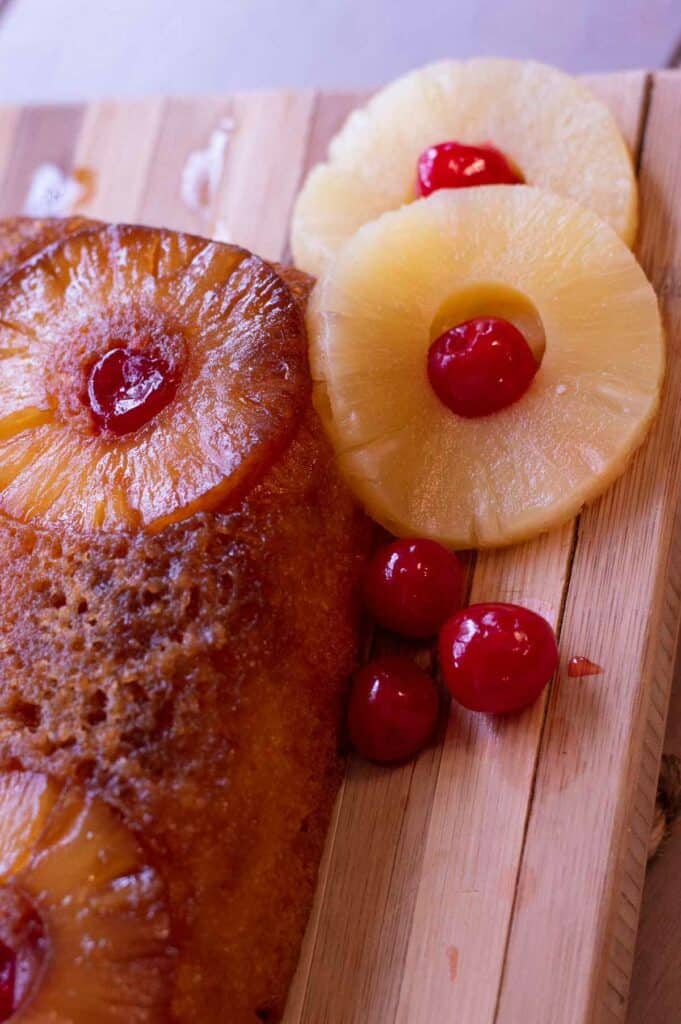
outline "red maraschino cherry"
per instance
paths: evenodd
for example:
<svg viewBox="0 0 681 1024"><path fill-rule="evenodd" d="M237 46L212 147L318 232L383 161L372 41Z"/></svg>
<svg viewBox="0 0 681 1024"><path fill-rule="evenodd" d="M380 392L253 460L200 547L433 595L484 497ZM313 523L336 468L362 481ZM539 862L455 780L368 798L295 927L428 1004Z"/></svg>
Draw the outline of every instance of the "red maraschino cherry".
<svg viewBox="0 0 681 1024"><path fill-rule="evenodd" d="M424 197L440 189L460 188L485 185L522 184L524 179L512 166L502 152L490 145L468 145L455 141L447 141L427 148L419 157L417 167L417 186L419 194Z"/></svg>
<svg viewBox="0 0 681 1024"><path fill-rule="evenodd" d="M424 637L434 635L445 621L461 604L464 580L463 568L457 556L435 541L427 539L401 539L381 546L375 553L366 567L364 578L364 596L367 609L375 621L384 627L405 636Z"/></svg>
<svg viewBox="0 0 681 1024"><path fill-rule="evenodd" d="M397 763L405 761L414 756L427 744L435 729L439 711L439 698L434 682L407 657L391 655L374 658L356 674L351 692L348 710L348 730L353 745L364 758L381 763Z"/></svg>
<svg viewBox="0 0 681 1024"><path fill-rule="evenodd" d="M444 332L430 346L427 359L427 370L430 383L438 398L454 413L469 418L484 416L499 411L520 399L530 386L539 366L523 334L510 322L498 317L479 317L464 322Z"/></svg>
<svg viewBox="0 0 681 1024"><path fill-rule="evenodd" d="M89 373L87 393L93 417L99 427L117 435L123 435L136 430L145 425L173 399L177 388L177 374L166 358L158 350L142 351L118 347L109 350L94 364Z"/></svg>
<svg viewBox="0 0 681 1024"><path fill-rule="evenodd" d="M46 932L41 918L21 889L10 886L0 886L0 915L3 921L6 941L0 940L0 1023L25 1017L20 1012L30 998L33 988L41 974L47 950Z"/></svg>
<svg viewBox="0 0 681 1024"><path fill-rule="evenodd" d="M520 711L534 702L554 675L558 664L558 651L554 631L545 619L525 607L503 603L475 604L455 614L442 628L439 639L439 652L442 675L451 694L462 705L472 710L499 714Z"/></svg>
<svg viewBox="0 0 681 1024"><path fill-rule="evenodd" d="M15 1002L16 954L0 939L0 1022L8 1021L16 1009Z"/></svg>

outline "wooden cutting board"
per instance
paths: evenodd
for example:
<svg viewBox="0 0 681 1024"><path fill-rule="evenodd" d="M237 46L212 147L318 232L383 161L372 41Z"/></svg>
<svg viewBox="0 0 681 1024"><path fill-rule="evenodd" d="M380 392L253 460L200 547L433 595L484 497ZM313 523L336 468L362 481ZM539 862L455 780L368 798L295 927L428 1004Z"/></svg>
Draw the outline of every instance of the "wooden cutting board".
<svg viewBox="0 0 681 1024"><path fill-rule="evenodd" d="M662 410L652 435L622 480L574 523L523 547L480 555L472 568L472 600L512 600L540 611L561 631L561 672L545 699L518 719L494 720L453 708L443 737L414 764L387 771L352 760L332 821L315 905L287 1012L286 1024L597 1024L623 1021L680 614L681 558L677 518L681 451L681 73L621 74L590 79L589 84L612 107L640 167L642 221L637 252L659 295L668 330L669 368ZM243 244L270 258L286 257L290 209L303 177L360 96L279 92L219 97L0 110L0 213L79 211L108 219L140 221L203 233ZM603 674L578 680L567 676L566 663L581 654L603 666Z"/></svg>

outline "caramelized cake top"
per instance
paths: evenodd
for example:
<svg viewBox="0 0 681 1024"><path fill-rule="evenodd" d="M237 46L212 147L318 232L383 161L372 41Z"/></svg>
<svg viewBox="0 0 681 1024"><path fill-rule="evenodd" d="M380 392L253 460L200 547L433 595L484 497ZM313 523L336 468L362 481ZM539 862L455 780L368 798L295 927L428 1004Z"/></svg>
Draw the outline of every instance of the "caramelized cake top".
<svg viewBox="0 0 681 1024"><path fill-rule="evenodd" d="M119 822L132 839L125 868L131 899L122 902L106 881L86 893L85 916L66 933L50 933L57 910L44 903L52 964L91 963L90 983L78 974L80 997L43 981L35 999L48 999L47 1009L88 1020L87 998L95 998L101 1021L118 1020L116 1003L134 1009L138 1021L220 1024L228 1006L232 1023L279 1019L311 900L318 859L339 775L338 736L346 678L353 668L357 639L356 586L368 530L343 484L310 402L301 306L310 285L304 276L273 269L241 251L155 232L192 255L165 285L175 317L192 319L192 339L209 320L210 302L218 301L224 323L237 316L239 331L213 331L216 348L235 338L224 373L203 375L198 402L179 389L167 408L173 413L158 460L121 438L63 422L60 405L51 426L62 442L12 464L24 472L28 500L0 519L0 767L8 786L7 808L24 806L16 788L56 787L75 815L71 864L85 864L91 846L111 849ZM131 479L190 476L205 451L213 457L218 427L234 450L255 452L257 467L247 488L191 508L174 499L168 507L184 511L177 522L163 522L155 532L116 518L99 524L69 513L89 484L76 444L126 452L116 474L100 476L100 486L114 489L132 460L139 459ZM77 235L30 259L0 290L4 312L9 295L20 306L18 280L33 282L40 294L67 290L98 266L97 254L127 240L138 245L133 297L157 294L159 247L147 248L142 229L107 229ZM94 928L105 937L139 915L154 923L154 957L132 951L126 974L105 953L90 948ZM219 260L234 262L230 295L220 304L220 278L210 273ZM17 354L27 388L46 362ZM233 368L240 390L226 416L222 384ZM48 330L48 317L36 325L17 344L30 350ZM99 268L86 290L106 306L109 285L99 285ZM183 416L199 418L205 427L188 446ZM47 897L63 884L45 868L40 882ZM104 264L126 281L131 268L108 258ZM33 885L34 857L18 885ZM135 885L151 885L134 903ZM0 468L11 464L0 443ZM48 370L63 373L66 360ZM141 273L143 251L149 273Z"/></svg>
<svg viewBox="0 0 681 1024"><path fill-rule="evenodd" d="M156 529L195 513L237 503L286 446L298 423L309 391L304 330L300 311L288 287L269 265L243 249L169 231L117 225L77 232L41 251L0 284L0 348L5 356L0 363L0 509L13 518L36 523L66 524L79 529Z"/></svg>

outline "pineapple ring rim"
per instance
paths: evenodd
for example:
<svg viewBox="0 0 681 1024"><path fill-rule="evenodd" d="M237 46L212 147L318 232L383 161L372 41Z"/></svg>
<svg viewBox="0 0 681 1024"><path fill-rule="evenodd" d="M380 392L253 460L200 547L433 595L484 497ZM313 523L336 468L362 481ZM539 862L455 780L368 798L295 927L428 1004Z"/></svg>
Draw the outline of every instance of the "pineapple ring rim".
<svg viewBox="0 0 681 1024"><path fill-rule="evenodd" d="M642 443L659 404L665 364L664 333L655 294L636 258L614 229L593 211L568 198L534 186L520 185L510 189L503 185L461 190L441 190L404 207L388 211L360 228L344 246L333 266L315 288L308 312L315 405L335 448L342 470L350 486L373 518L398 536L425 535L455 548L501 547L524 541L572 518L585 503L594 499L621 474L634 451ZM364 440L357 429L360 419L344 385L340 399L334 394L345 373L342 355L335 386L330 371L336 357L329 350L329 339L334 333L334 323L343 336L352 315L342 308L349 281L342 279L350 266L351 283L369 279L371 245L362 244L374 234L374 245L383 225L410 224L412 230L428 232L427 218L420 225L421 211L482 205L486 217L494 201L506 203L511 220L509 229L526 231L527 203L531 196L533 220L541 213L544 218L552 207L573 223L580 220L591 244L575 252L572 269L590 281L583 264L594 247L600 256L609 251L622 272L636 277L633 293L640 296L650 318L650 344L655 354L646 370L641 410L629 420L629 428L618 447L611 452L608 479L604 485L597 483L607 474L589 473L552 504L550 514L543 505L528 505L520 526L512 516L502 528L500 519L490 532L478 526L477 515L465 534L449 526L433 525L433 516L413 515L409 503L397 511L391 505L380 479L386 468L362 459L362 449L371 449L378 438ZM528 260L525 278L529 294L534 294L550 339L546 353L543 391L555 384L559 396L566 391L555 377L561 347L550 343L555 334L566 335L556 303L561 287L551 288L554 278L546 278L534 257ZM439 303L437 296L428 303L420 292L410 303L401 303L400 313L413 316L423 336ZM389 228L380 241L393 262L384 268L383 279L405 272L399 231L392 237ZM535 382L518 402L489 418L518 417L526 411L528 401L536 401ZM518 284L512 252L504 254L509 281ZM476 285L476 272L467 264L462 279L466 285ZM365 315L371 300L365 292L358 305L360 322ZM440 405L426 387L429 403L443 415ZM363 269L356 271L357 249ZM437 234L443 234L441 221L437 223ZM425 419L426 409L421 408L418 416ZM426 373L417 376L427 384ZM583 311L576 310L577 324ZM513 218L522 213L522 223ZM378 318L368 315L368 324Z"/></svg>
<svg viewBox="0 0 681 1024"><path fill-rule="evenodd" d="M113 477L108 461L124 463L132 450L144 453L155 433L172 432L176 403L170 403L138 431L120 437L84 436L81 445L99 475L88 506L66 514L62 508L71 491L68 485L54 495L54 502L62 504L56 513L52 504L26 510L21 507L22 494L7 503L4 496L20 478L17 472L0 490L0 515L12 520L41 526L58 523L86 532L91 530L160 532L168 526L190 518L196 511L213 511L237 504L257 483L293 435L309 395L304 336L300 312L289 289L269 262L241 246L217 242L192 233L135 224L90 225L45 246L0 283L2 293L18 301L24 279L70 248L82 256L103 236L106 250L100 261L115 278L118 268L128 266L118 258L126 246L134 257L143 244L156 244L155 255L168 260L172 273L159 278L156 269L140 261L138 270L168 290L178 276L171 264L176 258L180 271L189 276L206 256L234 264L217 283L227 290L231 278L241 273L252 275L252 289L271 287L282 301L269 304L268 327L263 336L281 342L282 350L277 362L276 345L260 346L260 358L240 361L241 382L224 402L234 408L238 401L238 386L247 394L256 387L263 391L269 382L271 406L267 433L262 430L263 417L257 422L262 434L240 448L237 441L250 436L243 428L238 436L219 417L210 422L225 435L219 450L200 423L191 423L206 472L194 471L190 486L167 488L167 499L151 500L140 474L128 473L116 463L116 496L107 485ZM57 426L69 430L74 423L62 422L49 395L34 388L25 405L0 420L0 444L26 433L24 428L51 429L58 438ZM185 372L183 386L187 406L198 407L190 392L197 389L200 374ZM205 346L205 369L220 346ZM214 302L217 286L207 278L206 293ZM203 328L198 317L190 327L199 336ZM227 359L229 335L223 331L223 348ZM259 338L237 323L243 337ZM192 258L183 264L183 247ZM234 316L231 306L223 317ZM191 333L184 331L188 347ZM86 278L81 287L92 287ZM146 299L140 286L140 302ZM177 255L169 250L176 245Z"/></svg>
<svg viewBox="0 0 681 1024"><path fill-rule="evenodd" d="M507 58L481 57L464 60L439 60L413 69L385 84L361 106L352 111L329 144L327 155L309 174L296 201L292 221L291 242L296 265L318 276L327 270L354 231L380 214L415 201L412 167L425 145L456 138L463 144L493 144L520 171L526 184L549 189L583 204L607 220L629 248L634 244L638 223L638 191L631 151L613 114L606 103L577 78L556 67L539 61ZM510 109L502 119L492 105L489 126L471 127L470 117L461 116L461 124L448 126L441 139L419 140L414 145L409 171L400 171L388 202L384 179L377 184L366 170L366 153L370 131L377 132L385 125L392 145L385 148L392 153L406 135L419 134L419 119L404 128L394 114L411 94L416 102L437 110L438 119L444 116L440 107L449 85L442 85L448 74L454 80L453 95L448 98L459 116L458 103L461 96L465 115L485 73L511 90ZM524 142L522 112L532 109L541 116L544 100L529 107L525 95L531 86L536 93L537 81L549 92L564 99L558 116L548 120L549 139L555 122L564 126L563 135L558 137L552 174L545 176L547 139L529 148ZM611 159L611 190L595 188L593 176L580 169L584 158L573 160L573 176L584 182L582 191L558 172L567 139L573 159L580 156L571 142L577 123L593 126L584 135L597 156L606 141ZM323 212L318 200L329 191L344 216ZM488 88L482 88L482 100L489 106ZM347 224L347 209L354 210L351 224Z"/></svg>

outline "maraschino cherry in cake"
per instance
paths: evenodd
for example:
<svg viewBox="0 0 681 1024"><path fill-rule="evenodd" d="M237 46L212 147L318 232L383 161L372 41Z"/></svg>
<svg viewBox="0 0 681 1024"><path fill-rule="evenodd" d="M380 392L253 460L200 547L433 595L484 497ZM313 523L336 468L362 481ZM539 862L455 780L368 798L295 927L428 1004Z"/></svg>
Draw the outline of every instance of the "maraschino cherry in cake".
<svg viewBox="0 0 681 1024"><path fill-rule="evenodd" d="M579 82L557 69L536 63L501 59L475 59L463 62L444 61L411 72L379 91L364 108L354 111L330 145L327 161L313 168L298 199L292 223L292 250L297 266L318 276L327 270L342 246L362 225L391 210L437 191L494 185L529 185L544 188L588 206L615 229L627 244L633 243L637 221L637 189L629 154L611 112Z"/></svg>
<svg viewBox="0 0 681 1024"><path fill-rule="evenodd" d="M340 771L338 738L346 680L353 666L356 643L356 588L367 528L341 479L310 403L300 275L286 278L245 250L167 231L86 223L38 226L23 222L0 232L8 243L0 258L0 1018L26 1024L251 1024L279 1020L308 912L324 833Z"/></svg>

